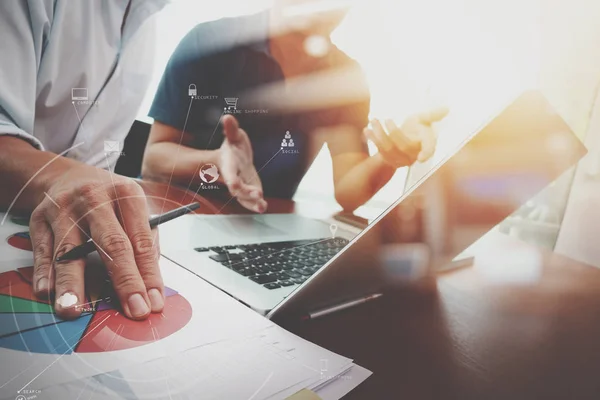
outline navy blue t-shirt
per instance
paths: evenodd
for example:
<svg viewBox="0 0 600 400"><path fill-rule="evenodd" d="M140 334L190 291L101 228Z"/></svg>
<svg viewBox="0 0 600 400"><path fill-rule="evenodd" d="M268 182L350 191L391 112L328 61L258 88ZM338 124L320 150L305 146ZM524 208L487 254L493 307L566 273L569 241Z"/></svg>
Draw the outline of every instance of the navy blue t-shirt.
<svg viewBox="0 0 600 400"><path fill-rule="evenodd" d="M242 128L247 132L253 147L255 167L259 173L266 197L291 198L316 155L309 150L312 138L311 134L317 128L340 125L353 125L358 135L368 123L370 97L343 106L315 111L280 114L268 111L268 106L249 102L242 94L261 86L278 82L284 82L285 78L280 65L270 53L268 31L268 12L237 18L228 18L198 25L185 36L171 57L161 81L150 111L150 117L162 123L190 133L194 136L193 146L199 149L213 150L219 148L224 140L219 121L224 112L233 113ZM330 53L316 62L314 72L340 68L357 66L356 62L334 46ZM196 94L192 102L189 92Z"/></svg>

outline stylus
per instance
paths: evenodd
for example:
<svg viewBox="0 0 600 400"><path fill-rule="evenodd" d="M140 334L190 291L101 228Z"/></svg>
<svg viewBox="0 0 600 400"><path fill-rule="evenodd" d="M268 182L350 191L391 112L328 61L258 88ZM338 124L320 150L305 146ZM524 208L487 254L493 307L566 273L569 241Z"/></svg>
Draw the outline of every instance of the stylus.
<svg viewBox="0 0 600 400"><path fill-rule="evenodd" d="M347 302L339 304L338 305L323 309L310 313L301 318L304 320L315 319L337 312L357 306L376 299L382 296L384 294L376 293L362 298Z"/></svg>
<svg viewBox="0 0 600 400"><path fill-rule="evenodd" d="M167 222L196 210L200 207L200 203L196 202L170 211L161 215L156 216L150 219L149 222L150 227L153 228L163 223ZM56 262L60 262L70 260L74 260L82 258L97 250L95 244L91 239L89 241L81 245L75 247L66 253L56 259Z"/></svg>

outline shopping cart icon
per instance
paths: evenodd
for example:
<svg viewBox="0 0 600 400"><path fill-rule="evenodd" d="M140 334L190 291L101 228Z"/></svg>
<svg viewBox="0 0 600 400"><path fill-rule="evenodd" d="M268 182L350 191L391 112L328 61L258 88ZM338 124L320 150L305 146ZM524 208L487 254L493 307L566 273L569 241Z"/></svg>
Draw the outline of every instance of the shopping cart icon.
<svg viewBox="0 0 600 400"><path fill-rule="evenodd" d="M227 112L230 112L238 110L237 109L237 105L239 98L225 98L226 107L223 109Z"/></svg>

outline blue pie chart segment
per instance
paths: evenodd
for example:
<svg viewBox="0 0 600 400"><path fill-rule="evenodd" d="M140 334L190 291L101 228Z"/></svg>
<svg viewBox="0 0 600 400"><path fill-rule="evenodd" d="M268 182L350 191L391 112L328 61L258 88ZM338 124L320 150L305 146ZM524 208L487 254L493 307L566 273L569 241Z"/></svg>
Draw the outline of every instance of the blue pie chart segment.
<svg viewBox="0 0 600 400"><path fill-rule="evenodd" d="M0 338L0 347L14 350L48 354L71 354L81 339L93 315L87 314L75 320L41 327L9 336Z"/></svg>
<svg viewBox="0 0 600 400"><path fill-rule="evenodd" d="M0 337L6 336L21 331L21 332L40 327L52 324L64 322L53 314L47 313L17 313L13 314L9 313L2 313L0 316Z"/></svg>

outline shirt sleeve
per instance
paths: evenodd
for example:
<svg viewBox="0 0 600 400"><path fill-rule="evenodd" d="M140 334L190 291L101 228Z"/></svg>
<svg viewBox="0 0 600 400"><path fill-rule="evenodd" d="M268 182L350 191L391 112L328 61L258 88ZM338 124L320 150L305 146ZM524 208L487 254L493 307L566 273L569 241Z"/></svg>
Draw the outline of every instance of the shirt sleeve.
<svg viewBox="0 0 600 400"><path fill-rule="evenodd" d="M49 18L52 8L52 1L32 1L0 1L0 36L2 40L2 61L0 65L0 136L10 135L24 139L39 149L43 149L43 144L33 136L35 116L36 88L36 82L37 72L41 57L43 44L50 25Z"/></svg>
<svg viewBox="0 0 600 400"><path fill-rule="evenodd" d="M218 98L216 98L214 84L210 82L213 50L209 47L214 35L213 31L206 26L200 25L191 31L183 38L170 58L160 82L148 116L155 120L183 131L190 132L195 134L212 131L219 120ZM190 89L198 96L194 100L190 95Z"/></svg>

